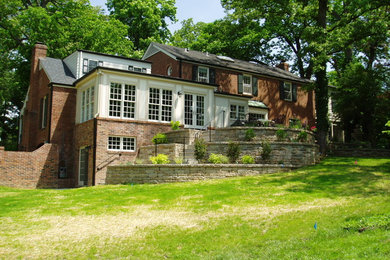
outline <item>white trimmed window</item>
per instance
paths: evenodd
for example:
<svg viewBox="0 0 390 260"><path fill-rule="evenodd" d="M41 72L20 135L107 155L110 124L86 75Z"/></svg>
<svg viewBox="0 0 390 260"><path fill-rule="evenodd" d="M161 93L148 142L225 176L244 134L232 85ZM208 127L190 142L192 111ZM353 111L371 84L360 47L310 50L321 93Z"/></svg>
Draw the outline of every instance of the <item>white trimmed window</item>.
<svg viewBox="0 0 390 260"><path fill-rule="evenodd" d="M149 91L149 100L148 119L151 120L161 121L166 122L170 122L172 119L172 110L173 100L172 91L170 90L160 89L154 88L150 88Z"/></svg>
<svg viewBox="0 0 390 260"><path fill-rule="evenodd" d="M243 94L247 94L251 95L252 93L252 77L249 75L243 75Z"/></svg>
<svg viewBox="0 0 390 260"><path fill-rule="evenodd" d="M140 72L145 73L147 72L147 68L143 68L134 66L133 65L129 65L128 68L128 70L136 72Z"/></svg>
<svg viewBox="0 0 390 260"><path fill-rule="evenodd" d="M83 61L83 73L85 74L92 70L96 67L99 66L103 66L103 61L92 60L84 58Z"/></svg>
<svg viewBox="0 0 390 260"><path fill-rule="evenodd" d="M234 105L230 105L230 119L235 120L239 119L241 120L245 119L245 108L244 106Z"/></svg>
<svg viewBox="0 0 390 260"><path fill-rule="evenodd" d="M108 150L115 151L125 151L134 152L136 148L136 142L134 137L125 137L113 136L109 136L108 139Z"/></svg>
<svg viewBox="0 0 390 260"><path fill-rule="evenodd" d="M120 83L116 83L112 82L110 85L109 106L109 116L112 117L122 118L129 119L135 119L135 111L136 91L136 87L133 85L124 84Z"/></svg>
<svg viewBox="0 0 390 260"><path fill-rule="evenodd" d="M81 110L80 121L81 123L89 120L93 118L94 116L94 105L95 91L95 87L93 86L81 92Z"/></svg>
<svg viewBox="0 0 390 260"><path fill-rule="evenodd" d="M284 100L291 101L292 101L292 92L293 92L292 88L292 84L289 82L284 82Z"/></svg>
<svg viewBox="0 0 390 260"><path fill-rule="evenodd" d="M203 82L208 83L209 81L209 69L206 67L198 67L198 80L199 82Z"/></svg>

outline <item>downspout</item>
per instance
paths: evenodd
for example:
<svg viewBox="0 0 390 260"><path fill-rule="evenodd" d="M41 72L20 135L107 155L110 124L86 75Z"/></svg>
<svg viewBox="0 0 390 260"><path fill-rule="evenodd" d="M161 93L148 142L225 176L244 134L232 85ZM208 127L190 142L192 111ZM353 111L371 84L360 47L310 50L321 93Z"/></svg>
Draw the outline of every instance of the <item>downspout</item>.
<svg viewBox="0 0 390 260"><path fill-rule="evenodd" d="M96 184L96 156L97 134L97 119L95 116L94 120L94 124L93 141L93 167L92 182L92 186L95 186Z"/></svg>
<svg viewBox="0 0 390 260"><path fill-rule="evenodd" d="M182 78L182 61L183 60L179 59L179 78Z"/></svg>
<svg viewBox="0 0 390 260"><path fill-rule="evenodd" d="M52 113L53 97L53 85L51 85L50 88L50 103L49 107L50 115L48 125L48 137L47 139L49 144L51 141L51 133L52 117Z"/></svg>

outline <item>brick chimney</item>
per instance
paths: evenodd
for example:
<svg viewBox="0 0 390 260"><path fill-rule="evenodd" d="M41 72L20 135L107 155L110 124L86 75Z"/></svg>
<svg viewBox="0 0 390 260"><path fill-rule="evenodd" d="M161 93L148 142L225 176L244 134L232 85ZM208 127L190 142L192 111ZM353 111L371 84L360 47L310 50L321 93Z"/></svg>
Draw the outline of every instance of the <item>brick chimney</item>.
<svg viewBox="0 0 390 260"><path fill-rule="evenodd" d="M45 58L47 53L47 49L48 49L46 45L38 42L39 43L36 43L32 51L31 63L30 82L31 87L37 83L39 66L39 58Z"/></svg>
<svg viewBox="0 0 390 260"><path fill-rule="evenodd" d="M283 60L275 67L277 67L283 70L288 71L289 71L289 64L284 60Z"/></svg>

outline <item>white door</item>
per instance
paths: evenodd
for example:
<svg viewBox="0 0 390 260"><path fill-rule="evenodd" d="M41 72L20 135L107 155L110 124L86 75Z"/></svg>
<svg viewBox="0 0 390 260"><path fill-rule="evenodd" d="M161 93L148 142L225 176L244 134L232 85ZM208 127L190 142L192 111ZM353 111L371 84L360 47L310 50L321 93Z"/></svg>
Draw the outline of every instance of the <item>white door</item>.
<svg viewBox="0 0 390 260"><path fill-rule="evenodd" d="M189 94L185 94L184 115L184 123L186 127L191 128L203 128L205 125L205 115L204 117L205 109L205 98L206 97L197 95Z"/></svg>

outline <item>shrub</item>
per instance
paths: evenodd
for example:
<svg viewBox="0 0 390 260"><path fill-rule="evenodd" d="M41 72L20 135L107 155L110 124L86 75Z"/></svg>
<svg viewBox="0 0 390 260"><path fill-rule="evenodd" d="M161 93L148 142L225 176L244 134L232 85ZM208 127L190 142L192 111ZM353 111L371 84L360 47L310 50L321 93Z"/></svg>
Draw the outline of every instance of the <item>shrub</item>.
<svg viewBox="0 0 390 260"><path fill-rule="evenodd" d="M149 159L152 163L153 164L169 164L170 162L170 160L169 160L167 155L163 154L158 154L157 156L151 157Z"/></svg>
<svg viewBox="0 0 390 260"><path fill-rule="evenodd" d="M276 136L279 141L285 140L287 137L287 133L285 129L278 129L276 132Z"/></svg>
<svg viewBox="0 0 390 260"><path fill-rule="evenodd" d="M216 154L212 153L209 157L208 161L211 163L216 164L227 164L229 161L228 157L225 156L221 154Z"/></svg>
<svg viewBox="0 0 390 260"><path fill-rule="evenodd" d="M301 142L305 142L307 141L307 137L308 135L306 131L301 131L298 135L297 140Z"/></svg>
<svg viewBox="0 0 390 260"><path fill-rule="evenodd" d="M253 164L255 163L255 159L250 155L244 155L241 159L242 163L245 164Z"/></svg>
<svg viewBox="0 0 390 260"><path fill-rule="evenodd" d="M152 142L155 144L161 144L168 143L168 140L166 135L162 133L160 133L156 134L152 139Z"/></svg>
<svg viewBox="0 0 390 260"><path fill-rule="evenodd" d="M263 142L261 146L262 146L262 149L261 156L263 160L266 160L270 158L271 150L272 152L270 144L267 142Z"/></svg>
<svg viewBox="0 0 390 260"><path fill-rule="evenodd" d="M248 141L252 141L254 139L255 135L254 130L251 128L250 128L246 130L245 135L245 140Z"/></svg>
<svg viewBox="0 0 390 260"><path fill-rule="evenodd" d="M300 120L298 119L291 119L289 126L291 128L296 129L300 129L302 128L302 124Z"/></svg>
<svg viewBox="0 0 390 260"><path fill-rule="evenodd" d="M239 145L238 143L230 142L228 145L228 149L227 154L230 163L235 163L238 159L240 155L241 150Z"/></svg>
<svg viewBox="0 0 390 260"><path fill-rule="evenodd" d="M177 158L174 159L175 164L183 164L183 158L181 157Z"/></svg>
<svg viewBox="0 0 390 260"><path fill-rule="evenodd" d="M194 147L195 147L194 153L195 157L196 158L198 162L204 161L204 160L206 156L207 151L207 147L204 140L200 138L196 138L195 141Z"/></svg>
<svg viewBox="0 0 390 260"><path fill-rule="evenodd" d="M180 128L180 122L178 121L172 121L170 122L171 126L171 129L174 130L179 130Z"/></svg>
<svg viewBox="0 0 390 260"><path fill-rule="evenodd" d="M144 164L144 160L140 159L136 159L134 163L135 164Z"/></svg>

